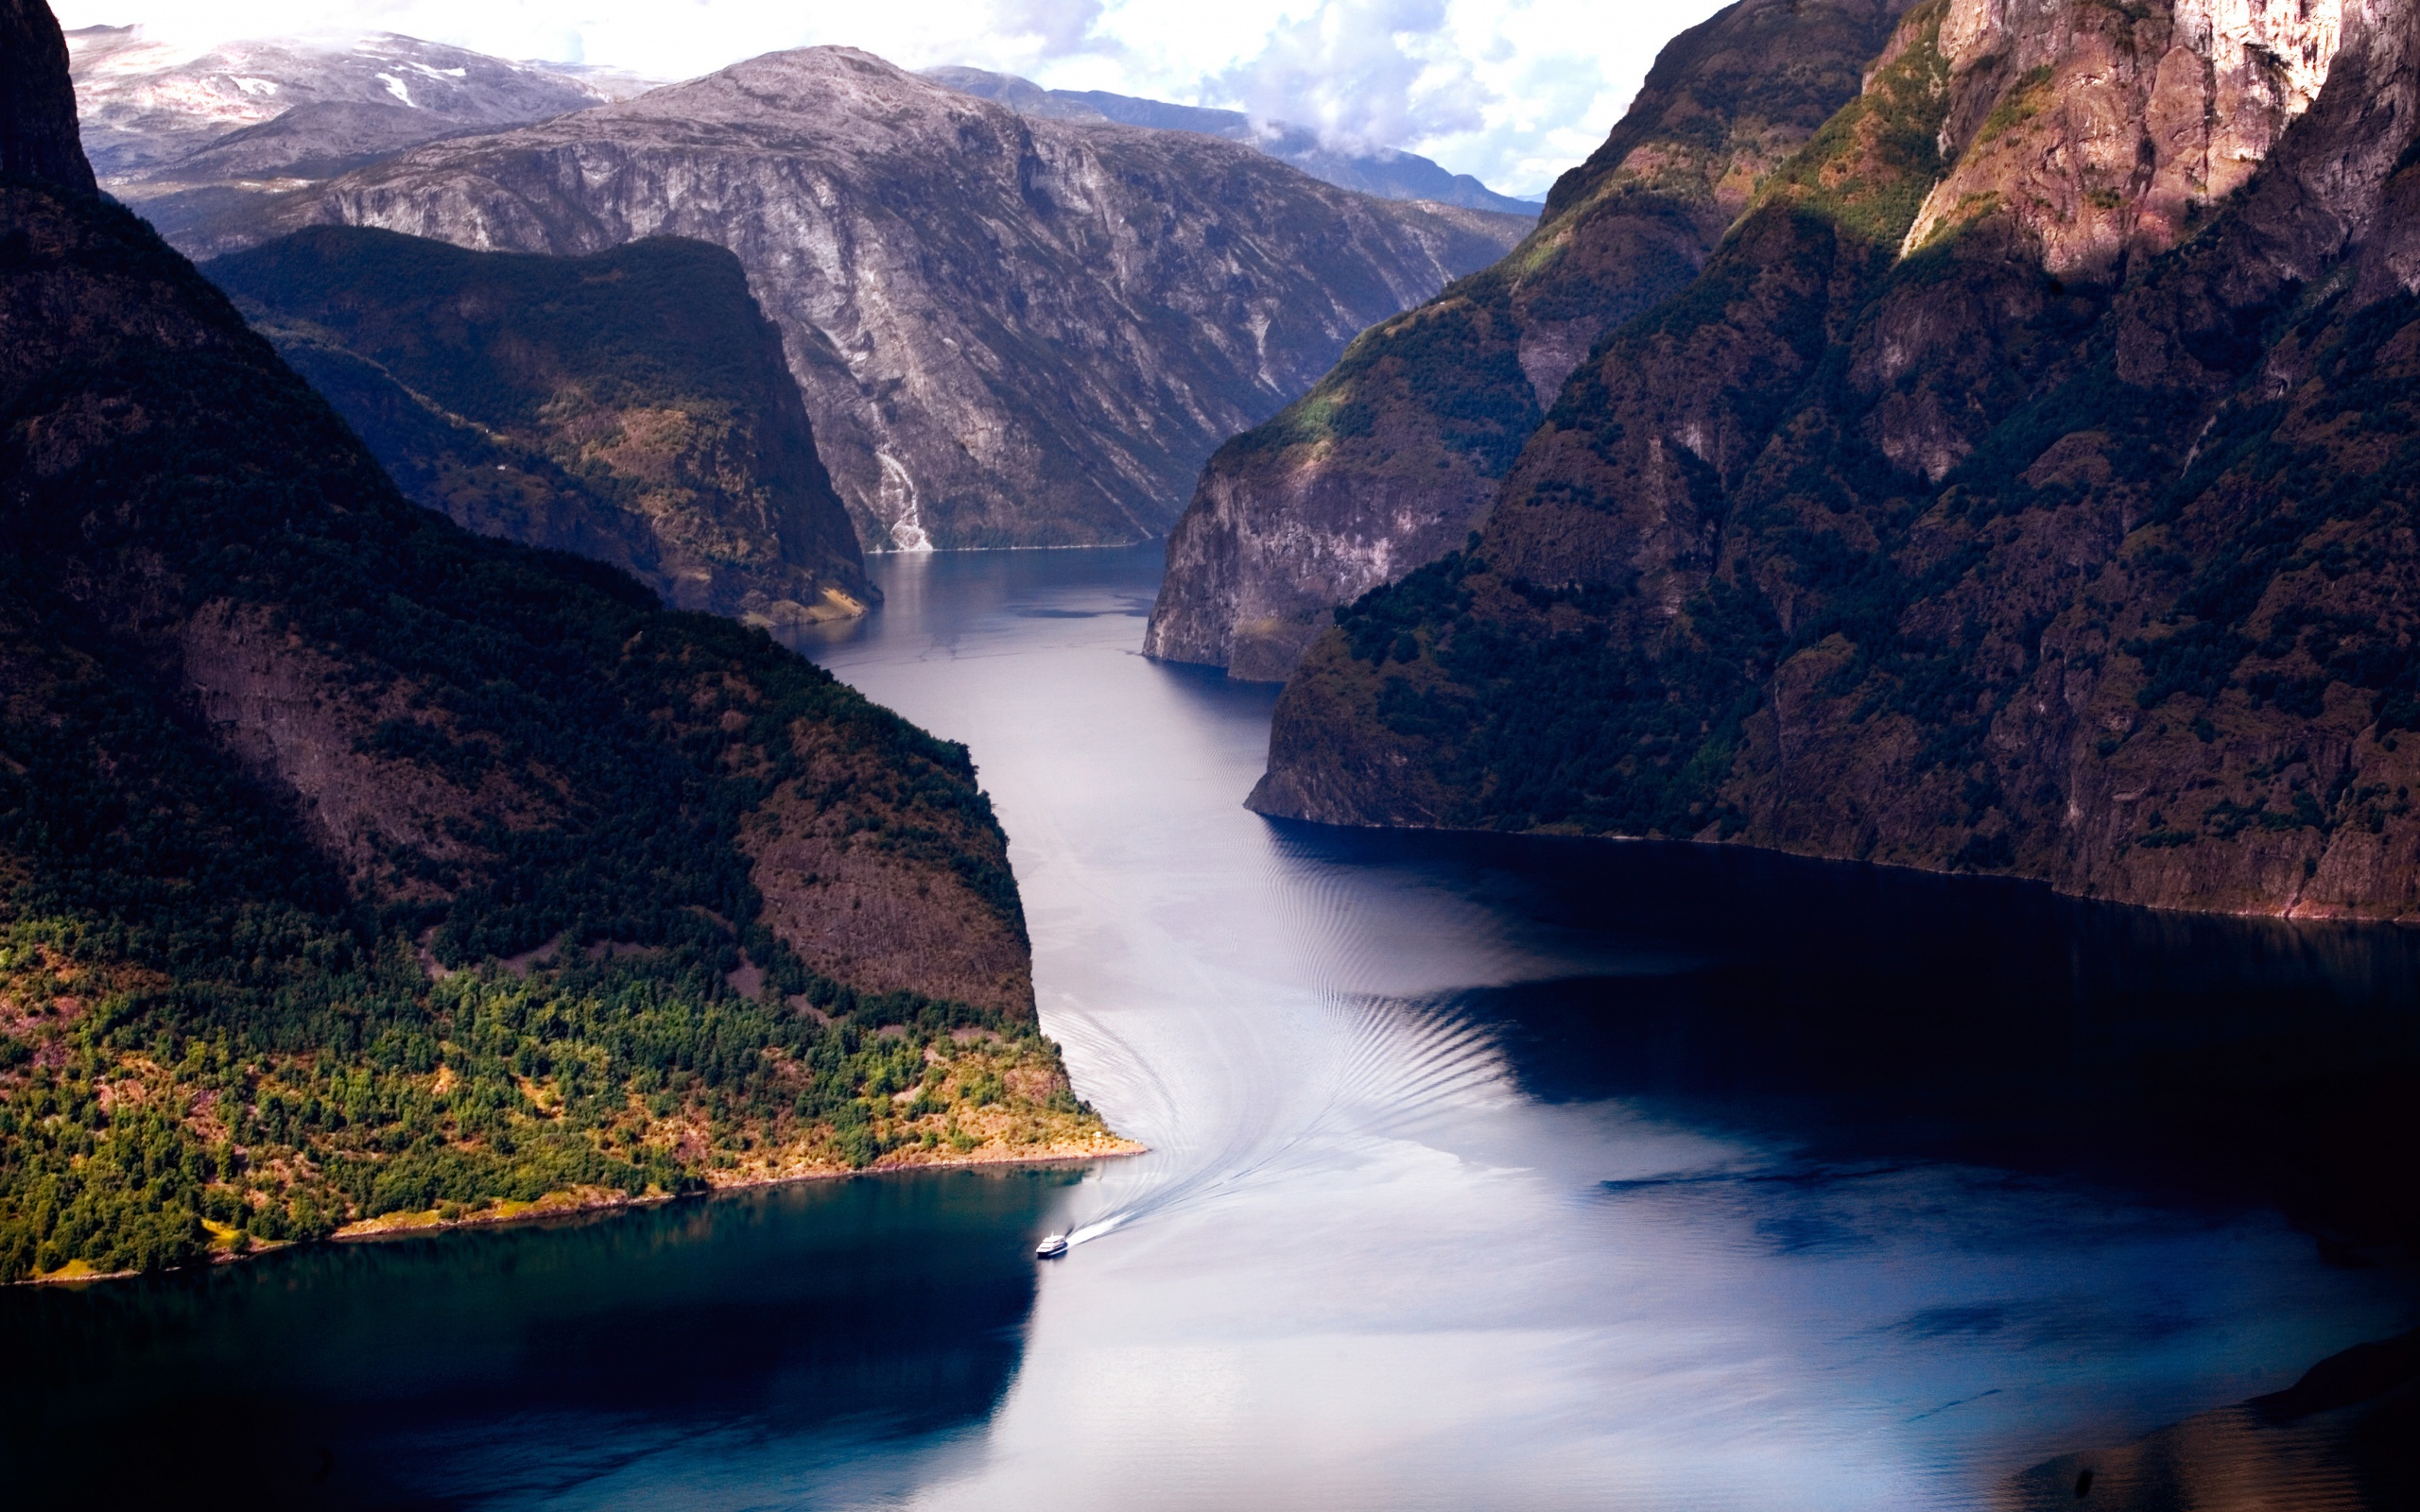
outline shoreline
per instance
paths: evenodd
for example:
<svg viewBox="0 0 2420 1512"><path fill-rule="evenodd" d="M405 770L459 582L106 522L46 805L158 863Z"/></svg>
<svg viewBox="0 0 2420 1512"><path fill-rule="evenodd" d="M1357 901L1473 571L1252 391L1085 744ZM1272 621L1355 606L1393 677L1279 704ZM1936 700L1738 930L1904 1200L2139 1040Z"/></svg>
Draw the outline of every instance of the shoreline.
<svg viewBox="0 0 2420 1512"><path fill-rule="evenodd" d="M1589 833L1573 830L1506 830L1450 825L1373 823L1315 818L1254 808L1248 794L1241 806L1265 820L1355 834L1476 837L1588 846L1690 847L1706 851L1759 855L1810 865L1906 874L1914 877L2040 890L2052 897L2085 905L2139 910L2169 916L2276 921L2297 925L2322 925L2420 931L2420 910L2394 914L2297 912L2298 902L2284 908L2225 907L2150 902L2072 890L2044 877L2022 873L1962 870L1910 862L1839 856L1743 841ZM1166 662L1169 665L1216 669L1209 663Z"/></svg>
<svg viewBox="0 0 2420 1512"><path fill-rule="evenodd" d="M682 1194L655 1192L634 1196L617 1190L595 1188L547 1194L530 1202L510 1202L447 1220L434 1210L389 1214L347 1224L327 1236L328 1244L370 1243L468 1228L511 1225L623 1209L653 1207L683 1200L709 1199L725 1194L815 1181L990 1166L1061 1166L1128 1158L1149 1153L1148 1146L1112 1135L1077 1148L1043 1146L1034 1154L976 1151L932 1159L893 1160L890 1155L866 1167L821 1166L779 1173L737 1175L719 1180L708 1175L706 1191ZM17 1286L71 1286L140 1278L146 1274L173 1275L206 1267L187 1264L154 1273L131 1270L70 1274L65 1270L9 1283ZM311 1240L257 1244L242 1253L213 1253L208 1266L230 1265L295 1247Z"/></svg>

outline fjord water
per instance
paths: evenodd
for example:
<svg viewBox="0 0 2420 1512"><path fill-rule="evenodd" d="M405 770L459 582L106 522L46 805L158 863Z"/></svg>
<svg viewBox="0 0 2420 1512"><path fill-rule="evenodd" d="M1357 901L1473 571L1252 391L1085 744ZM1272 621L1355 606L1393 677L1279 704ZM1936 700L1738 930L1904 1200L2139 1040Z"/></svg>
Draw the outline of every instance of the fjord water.
<svg viewBox="0 0 2420 1512"><path fill-rule="evenodd" d="M1042 1014L1085 1096L1151 1154L1091 1168L863 1177L556 1224L314 1249L198 1276L0 1297L9 1467L79 1485L128 1475L258 1505L1764 1508L1995 1505L2012 1471L2289 1383L2312 1360L2412 1324L2411 1278L2371 1261L2364 1069L2411 1061L2420 1022L2420 942L2394 931L2179 918L2061 902L2037 889L1676 847L1336 832L1265 822L1238 805L1259 769L1274 692L1145 662L1135 650L1159 572L1150 549L885 558L882 612L801 643L846 681L974 751L1006 827L1029 915ZM1031 1239L1076 1224L1070 1257L1037 1267Z"/></svg>

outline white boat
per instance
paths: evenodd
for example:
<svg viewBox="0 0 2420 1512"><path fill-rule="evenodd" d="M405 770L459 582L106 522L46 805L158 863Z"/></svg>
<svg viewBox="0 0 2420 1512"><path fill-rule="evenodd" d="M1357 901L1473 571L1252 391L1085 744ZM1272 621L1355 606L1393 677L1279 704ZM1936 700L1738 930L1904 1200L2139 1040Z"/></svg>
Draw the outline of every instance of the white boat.
<svg viewBox="0 0 2420 1512"><path fill-rule="evenodd" d="M1037 1259L1053 1259L1064 1256L1069 1247L1068 1237L1065 1233L1046 1235L1038 1245L1035 1252Z"/></svg>

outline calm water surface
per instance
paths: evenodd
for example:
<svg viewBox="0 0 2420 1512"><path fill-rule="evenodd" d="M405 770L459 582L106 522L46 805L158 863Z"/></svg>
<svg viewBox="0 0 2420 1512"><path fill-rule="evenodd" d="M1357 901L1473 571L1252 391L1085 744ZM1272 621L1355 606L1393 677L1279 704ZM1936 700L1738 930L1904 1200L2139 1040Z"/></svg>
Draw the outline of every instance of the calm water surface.
<svg viewBox="0 0 2420 1512"><path fill-rule="evenodd" d="M942 1174L823 1183L573 1223L317 1249L196 1277L0 1297L0 1440L17 1486L159 1486L260 1505L838 1507L1858 1508L1992 1505L2012 1471L2288 1383L2313 1359L2414 1321L2411 1277L2378 1257L2360 1128L2367 1069L2412 1057L2420 954L2407 934L2172 919L2061 902L2037 890L1667 848L1352 833L1264 822L1237 805L1260 769L1273 693L1146 662L1135 650L1159 572L1150 549L884 560L885 610L802 645L850 683L975 751L1008 832L1033 933L1040 1007L1084 1095L1152 1154L1086 1171ZM1066 1261L1037 1268L1029 1239L1066 1221L1082 1226Z"/></svg>

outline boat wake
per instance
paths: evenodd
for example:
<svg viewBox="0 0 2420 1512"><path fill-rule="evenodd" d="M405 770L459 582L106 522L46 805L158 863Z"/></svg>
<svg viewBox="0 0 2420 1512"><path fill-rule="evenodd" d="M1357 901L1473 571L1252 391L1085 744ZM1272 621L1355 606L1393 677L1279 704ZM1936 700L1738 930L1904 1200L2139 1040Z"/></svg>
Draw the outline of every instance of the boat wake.
<svg viewBox="0 0 2420 1512"><path fill-rule="evenodd" d="M1129 1172L1105 1173L1099 1183L1113 1204L1068 1229L1070 1246L1093 1241L1146 1219L1212 1201L1302 1170L1332 1169L1345 1147L1415 1138L1424 1125L1462 1108L1484 1106L1510 1094L1509 1068L1491 1026L1474 1020L1449 996L1416 999L1339 994L1325 999L1277 1035L1267 1058L1283 1073L1261 1083L1265 1096L1236 1109L1214 1142L1201 1145L1180 1136L1131 1170L1140 1189L1120 1192Z"/></svg>

